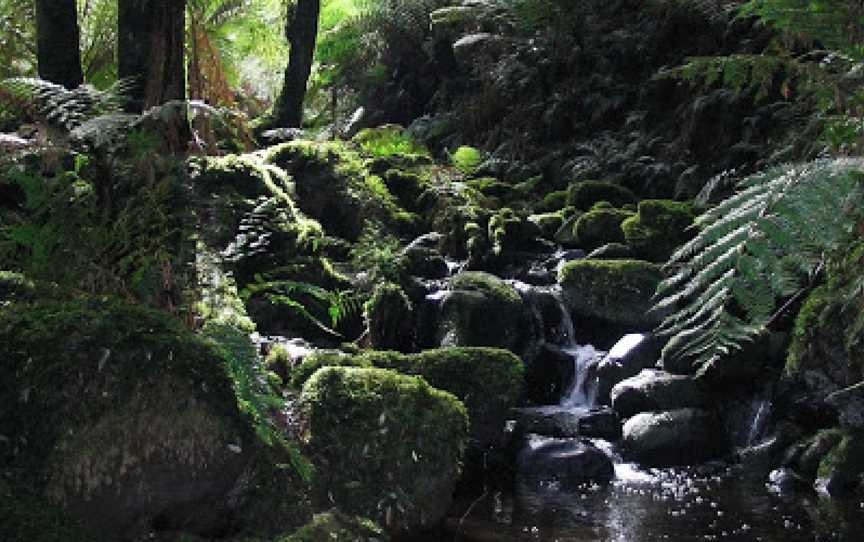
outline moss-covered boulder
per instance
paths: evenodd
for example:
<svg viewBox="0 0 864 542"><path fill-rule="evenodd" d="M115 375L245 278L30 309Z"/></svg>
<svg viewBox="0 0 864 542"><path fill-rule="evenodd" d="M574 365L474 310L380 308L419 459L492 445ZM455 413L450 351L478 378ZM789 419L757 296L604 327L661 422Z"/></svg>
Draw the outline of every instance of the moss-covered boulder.
<svg viewBox="0 0 864 542"><path fill-rule="evenodd" d="M620 243L625 240L621 225L624 221L633 216L632 212L620 209L597 207L581 215L575 223L573 231L580 247L589 251L609 243Z"/></svg>
<svg viewBox="0 0 864 542"><path fill-rule="evenodd" d="M565 302L573 312L581 317L595 319L622 325L633 330L649 330L659 323L659 318L655 315L647 313L652 306L652 298L658 284L664 276L659 265L639 260L594 260L584 259L569 262L560 269L558 279L564 291Z"/></svg>
<svg viewBox="0 0 864 542"><path fill-rule="evenodd" d="M109 299L86 299L73 302L43 302L32 305L13 305L0 310L0 342L3 346L5 375L0 386L0 456L12 472L21 473L18 482L54 502L85 527L101 533L109 540L136 536L137 530L182 530L192 533L206 533L245 524L263 507L281 512L265 529L292 528L306 521L304 486L295 479L291 469L260 474L288 457L260 445L250 420L241 413L226 352L187 330L167 314Z"/></svg>
<svg viewBox="0 0 864 542"><path fill-rule="evenodd" d="M320 542L325 541L344 542L387 542L391 539L380 527L370 520L355 516L350 516L335 510L316 514L310 522L289 536L278 538L272 542Z"/></svg>
<svg viewBox="0 0 864 542"><path fill-rule="evenodd" d="M409 375L421 376L434 387L450 392L465 404L471 423L471 445L473 449L483 449L496 443L503 433L503 425L511 408L517 406L522 398L524 375L524 365L518 357L508 351L494 348L466 347L429 350L416 354L402 354L390 351L368 352L357 355L351 355L330 351L319 351L308 357L292 371L290 383L298 390L317 369L327 366L341 366L376 367L390 369Z"/></svg>
<svg viewBox="0 0 864 542"><path fill-rule="evenodd" d="M543 238L553 240L556 234L563 225L565 220L563 212L559 211L550 212L535 214L528 216L527 220L535 224Z"/></svg>
<svg viewBox="0 0 864 542"><path fill-rule="evenodd" d="M709 412L699 409L686 408L660 412L643 412L628 419L623 426L622 448L626 459L636 461L645 466L660 467L690 464L719 457L725 449L726 444L722 431L718 430L720 423L716 416Z"/></svg>
<svg viewBox="0 0 864 542"><path fill-rule="evenodd" d="M691 233L686 229L693 224L694 216L691 204L670 200L643 200L638 204L638 214L627 219L620 225L626 242L636 257L654 262L664 263L677 248L691 238Z"/></svg>
<svg viewBox="0 0 864 542"><path fill-rule="evenodd" d="M436 333L436 344L442 346L491 346L503 348L516 352L523 347L527 327L526 323L527 313L520 295L514 288L495 276L484 272L469 271L456 275L449 280L448 289L441 303L439 320Z"/></svg>
<svg viewBox="0 0 864 542"><path fill-rule="evenodd" d="M571 184L568 188L567 204L575 207L581 210L587 210L593 207L598 202L608 202L615 207L622 207L627 204L635 204L637 200L636 196L628 189L620 185L609 182L587 180Z"/></svg>
<svg viewBox="0 0 864 542"><path fill-rule="evenodd" d="M368 340L371 347L375 349L408 352L414 347L414 321L412 304L400 286L392 283L385 283L376 286L371 297L364 306L364 314L367 322Z"/></svg>
<svg viewBox="0 0 864 542"><path fill-rule="evenodd" d="M292 141L269 149L263 154L267 163L279 166L289 173L294 181L297 203L301 210L321 223L327 233L353 242L358 239L365 225L371 221L387 225L399 233L408 235L415 232L417 217L401 207L380 176L371 173L362 155L345 142Z"/></svg>
<svg viewBox="0 0 864 542"><path fill-rule="evenodd" d="M491 244L493 254L497 257L504 255L512 256L514 251L528 251L539 248L538 239L541 234L540 228L533 222L521 216L509 208L503 208L490 217L488 225L488 238Z"/></svg>
<svg viewBox="0 0 864 542"><path fill-rule="evenodd" d="M855 491L858 487L864 474L864 434L861 430L837 429L831 429L831 440L835 443L820 459L816 474L816 487L832 495L838 496L847 495Z"/></svg>
<svg viewBox="0 0 864 542"><path fill-rule="evenodd" d="M302 398L309 409L309 447L311 456L317 468L316 493L322 503L330 501L347 513L368 517L395 533L405 533L433 525L444 518L451 501L468 432L467 414L461 402L449 393L432 388L425 380L378 368L326 367L317 371L303 386Z"/></svg>

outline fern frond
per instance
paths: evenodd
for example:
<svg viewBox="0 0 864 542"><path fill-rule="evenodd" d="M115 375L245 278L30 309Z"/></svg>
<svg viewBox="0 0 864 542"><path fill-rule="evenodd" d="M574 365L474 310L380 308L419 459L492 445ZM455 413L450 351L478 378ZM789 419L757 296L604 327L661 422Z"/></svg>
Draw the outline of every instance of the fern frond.
<svg viewBox="0 0 864 542"><path fill-rule="evenodd" d="M103 91L86 84L71 90L59 85L37 78L17 77L0 81L0 100L18 109L48 122L70 132L87 120L105 114L120 113L124 102L123 94L128 90L129 80L120 80L109 88Z"/></svg>
<svg viewBox="0 0 864 542"><path fill-rule="evenodd" d="M778 167L750 177L738 184L741 191L698 218L700 232L672 256L665 270L675 272L658 286L655 310L667 312L674 309L657 328L657 333L671 338L663 351L663 361L688 366L697 366L728 355L763 330L771 320L778 301L796 293L848 233L849 216L838 210L847 209L860 193L864 159L822 159L803 164Z"/></svg>

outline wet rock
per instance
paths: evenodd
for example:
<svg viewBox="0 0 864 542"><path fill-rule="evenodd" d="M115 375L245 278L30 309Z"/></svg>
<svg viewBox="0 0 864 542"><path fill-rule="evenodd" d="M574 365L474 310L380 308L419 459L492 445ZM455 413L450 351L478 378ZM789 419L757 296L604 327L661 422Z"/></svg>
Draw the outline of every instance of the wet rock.
<svg viewBox="0 0 864 542"><path fill-rule="evenodd" d="M562 287L566 303L573 312L588 319L599 319L610 323L623 325L638 330L652 329L660 320L659 315L647 313L653 305L652 298L658 284L663 277L659 265L637 260L585 260L568 262L560 270L558 279Z"/></svg>
<svg viewBox="0 0 864 542"><path fill-rule="evenodd" d="M447 277L449 273L449 269L445 260L441 254L435 249L426 248L421 246L409 246L401 252L401 259L405 267L405 271L410 275L429 279L439 279Z"/></svg>
<svg viewBox="0 0 864 542"><path fill-rule="evenodd" d="M808 492L812 490L811 485L807 480L798 474L792 468L779 468L770 472L768 476L768 486L770 490L780 494L791 494Z"/></svg>
<svg viewBox="0 0 864 542"><path fill-rule="evenodd" d="M611 402L613 409L625 418L640 412L670 410L692 407L703 407L708 403L706 395L698 384L692 377L677 375L654 369L643 369L638 375L625 379L614 386L610 393Z"/></svg>
<svg viewBox="0 0 864 542"><path fill-rule="evenodd" d="M723 453L724 441L716 417L708 412L698 409L686 408L662 412L646 412L635 415L626 421L623 427L622 447L626 458L636 461L644 465L660 467L695 463L718 457Z"/></svg>
<svg viewBox="0 0 864 542"><path fill-rule="evenodd" d="M557 404L561 399L568 385L574 378L574 365L572 357L563 352L559 348L546 344L539 351L526 365L526 399L535 404Z"/></svg>
<svg viewBox="0 0 864 542"><path fill-rule="evenodd" d="M617 416L610 408L579 408L548 406L544 407L515 409L516 421L515 432L519 434L535 433L539 435L560 438L584 437L589 438L602 438L608 440L616 440L621 435L621 423Z"/></svg>
<svg viewBox="0 0 864 542"><path fill-rule="evenodd" d="M449 290L445 292L441 303L439 324L436 336L438 344L442 346L494 346L516 351L522 347L525 339L524 334L528 319L521 297L515 289L500 279L490 274L482 272L464 272L451 278L448 284Z"/></svg>
<svg viewBox="0 0 864 542"><path fill-rule="evenodd" d="M579 435L592 438L599 438L612 441L616 440L621 436L622 428L621 422L618 416L612 409L604 408L592 408L579 418L577 425Z"/></svg>
<svg viewBox="0 0 864 542"><path fill-rule="evenodd" d="M659 345L652 334L627 334L616 342L599 364L597 370L597 400L602 404L610 404L610 392L613 386L625 379L636 375L643 369L653 366L659 357Z"/></svg>
<svg viewBox="0 0 864 542"><path fill-rule="evenodd" d="M517 461L520 475L529 478L545 480L558 480L568 485L592 482L597 483L608 483L614 476L613 463L605 453L588 441L575 439L559 439L530 436L525 447L519 454Z"/></svg>
<svg viewBox="0 0 864 542"><path fill-rule="evenodd" d="M591 251L586 257L592 259L632 259L634 256L633 251L625 244L617 242L605 244Z"/></svg>

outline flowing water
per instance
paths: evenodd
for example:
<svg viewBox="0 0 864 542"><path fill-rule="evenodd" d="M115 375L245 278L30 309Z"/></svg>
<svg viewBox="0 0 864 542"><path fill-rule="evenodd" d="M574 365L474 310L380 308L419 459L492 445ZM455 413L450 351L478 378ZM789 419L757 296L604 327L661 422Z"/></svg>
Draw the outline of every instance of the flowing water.
<svg viewBox="0 0 864 542"><path fill-rule="evenodd" d="M782 494L766 484L768 467L752 462L745 465L722 462L680 468L648 469L623 461L613 443L592 439L615 463L615 478L610 484L567 487L555 481L526 480L518 476L514 485L473 495L457 503L445 528L428 539L437 541L492 542L540 541L557 542L753 541L778 542L831 541L864 542L864 503L861 499L839 500L816 494ZM538 410L589 409L596 404L591 370L603 354L592 346L575 344L572 320L557 296L562 314L559 336L561 350L572 356L575 372L574 382L562 397L559 405L549 405ZM757 397L745 408L740 430L735 439L741 447L755 446L764 438L771 411L770 400ZM534 440L548 437L531 436Z"/></svg>

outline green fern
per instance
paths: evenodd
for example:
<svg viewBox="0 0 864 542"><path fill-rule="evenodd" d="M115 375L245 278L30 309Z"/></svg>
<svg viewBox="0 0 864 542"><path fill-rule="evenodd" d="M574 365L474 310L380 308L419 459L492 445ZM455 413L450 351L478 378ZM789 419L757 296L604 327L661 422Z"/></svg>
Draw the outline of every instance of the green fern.
<svg viewBox="0 0 864 542"><path fill-rule="evenodd" d="M837 250L853 222L842 210L848 210L858 198L864 159L822 159L804 164L782 166L750 177L741 182L739 192L697 218L700 234L673 254L665 268L672 275L659 285L657 295L659 299L653 310L669 314L657 329L658 334L671 338L663 350L663 362L698 366L730 354L764 330L774 317L778 301L793 295L821 269L827 255Z"/></svg>

